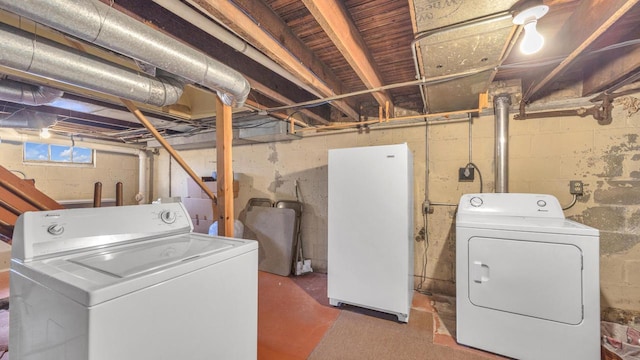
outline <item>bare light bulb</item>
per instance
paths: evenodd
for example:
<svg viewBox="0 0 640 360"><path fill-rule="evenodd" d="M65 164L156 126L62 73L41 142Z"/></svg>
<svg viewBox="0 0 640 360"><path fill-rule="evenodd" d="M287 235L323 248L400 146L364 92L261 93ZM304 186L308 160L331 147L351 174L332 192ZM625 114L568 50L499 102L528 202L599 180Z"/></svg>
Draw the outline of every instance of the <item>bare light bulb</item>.
<svg viewBox="0 0 640 360"><path fill-rule="evenodd" d="M538 52L542 48L544 44L544 37L538 32L536 28L537 20L533 19L528 21L524 24L524 35L521 41L520 49L523 54L528 55Z"/></svg>
<svg viewBox="0 0 640 360"><path fill-rule="evenodd" d="M46 139L50 138L51 136L51 135L48 128L42 128L40 133L40 137Z"/></svg>
<svg viewBox="0 0 640 360"><path fill-rule="evenodd" d="M525 10L516 15L513 19L513 23L519 25L523 25L524 29L524 34L520 45L520 49L523 54L528 55L532 54L540 50L544 44L544 39L540 33L536 30L537 20L544 16L548 12L549 7L545 5L538 5Z"/></svg>

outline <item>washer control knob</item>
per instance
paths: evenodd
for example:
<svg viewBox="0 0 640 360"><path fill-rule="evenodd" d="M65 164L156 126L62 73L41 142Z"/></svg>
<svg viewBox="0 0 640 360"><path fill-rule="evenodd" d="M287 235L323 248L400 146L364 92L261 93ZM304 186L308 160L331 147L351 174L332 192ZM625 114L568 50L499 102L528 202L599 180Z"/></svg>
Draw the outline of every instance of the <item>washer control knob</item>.
<svg viewBox="0 0 640 360"><path fill-rule="evenodd" d="M164 210L160 213L160 217L163 222L169 224L174 223L176 220L176 215L175 213L168 210Z"/></svg>
<svg viewBox="0 0 640 360"><path fill-rule="evenodd" d="M55 236L60 235L64 232L64 227L58 224L53 224L48 227L47 230L48 233Z"/></svg>
<svg viewBox="0 0 640 360"><path fill-rule="evenodd" d="M547 205L546 201L542 200L538 200L537 203L538 206L541 207L545 207Z"/></svg>
<svg viewBox="0 0 640 360"><path fill-rule="evenodd" d="M470 200L470 204L475 207L479 207L483 205L483 200L479 197L472 197Z"/></svg>

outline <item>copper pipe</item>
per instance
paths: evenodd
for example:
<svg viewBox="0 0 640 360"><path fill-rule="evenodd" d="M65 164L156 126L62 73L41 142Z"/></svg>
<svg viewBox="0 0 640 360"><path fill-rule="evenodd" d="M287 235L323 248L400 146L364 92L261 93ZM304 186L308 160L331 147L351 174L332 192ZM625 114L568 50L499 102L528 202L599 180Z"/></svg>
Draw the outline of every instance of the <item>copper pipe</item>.
<svg viewBox="0 0 640 360"><path fill-rule="evenodd" d="M94 190L93 207L101 207L102 187L102 183L97 181L94 185Z"/></svg>
<svg viewBox="0 0 640 360"><path fill-rule="evenodd" d="M122 182L118 182L116 185L116 206L123 206L123 184Z"/></svg>

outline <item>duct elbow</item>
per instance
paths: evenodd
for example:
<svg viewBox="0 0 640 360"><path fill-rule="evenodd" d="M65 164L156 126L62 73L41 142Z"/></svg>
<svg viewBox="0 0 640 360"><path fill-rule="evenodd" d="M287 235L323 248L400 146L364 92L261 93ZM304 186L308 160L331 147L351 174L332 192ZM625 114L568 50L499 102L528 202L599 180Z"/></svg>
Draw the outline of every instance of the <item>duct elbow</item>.
<svg viewBox="0 0 640 360"><path fill-rule="evenodd" d="M178 102L183 93L186 82L176 78L168 76L157 77L158 83L158 91L157 96L152 96L149 103L159 106L166 106L174 104Z"/></svg>
<svg viewBox="0 0 640 360"><path fill-rule="evenodd" d="M229 91L217 90L217 94L223 103L223 104L234 107L239 108L243 106L247 99L251 89L249 82L245 79L243 77L241 82L243 85L242 89L238 89L237 91L233 92Z"/></svg>

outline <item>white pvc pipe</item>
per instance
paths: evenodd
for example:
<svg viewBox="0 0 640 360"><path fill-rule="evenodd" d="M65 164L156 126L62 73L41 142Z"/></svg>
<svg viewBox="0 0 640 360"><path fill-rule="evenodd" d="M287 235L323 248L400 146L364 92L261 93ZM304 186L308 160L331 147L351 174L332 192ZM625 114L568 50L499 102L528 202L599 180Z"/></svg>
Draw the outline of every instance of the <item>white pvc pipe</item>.
<svg viewBox="0 0 640 360"><path fill-rule="evenodd" d="M138 192L135 197L139 204L143 204L147 203L147 181L148 183L147 174L147 162L148 158L145 151L141 150L138 154L139 158L139 181Z"/></svg>

